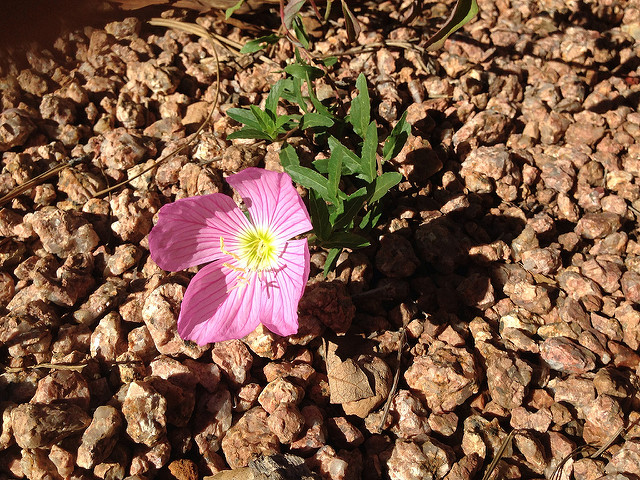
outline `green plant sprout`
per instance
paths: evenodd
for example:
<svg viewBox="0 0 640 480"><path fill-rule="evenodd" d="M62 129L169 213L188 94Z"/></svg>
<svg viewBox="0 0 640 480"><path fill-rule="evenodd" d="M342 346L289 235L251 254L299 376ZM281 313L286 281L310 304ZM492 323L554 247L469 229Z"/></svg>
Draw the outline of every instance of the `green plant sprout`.
<svg viewBox="0 0 640 480"><path fill-rule="evenodd" d="M371 104L365 74L358 75L355 85L358 93L352 100L347 114L341 105L322 103L315 92L314 81L325 76L325 70L309 64L302 59L298 46L308 55L309 37L304 29L299 12L307 0L290 0L286 6L282 0L280 14L286 36L296 45L295 62L283 68L286 76L273 86L265 101L264 110L253 104L248 108L230 108L226 114L243 125L241 129L229 135L229 139L255 139L282 143L280 154L281 165L294 181L307 189L310 215L313 228L311 242L328 250L324 271L325 276L333 268L343 248L356 249L370 245L366 235L379 223L382 212L381 199L403 179L399 172L383 172L384 164L399 154L408 139L411 129L404 112L384 142L379 156L380 141L377 126L371 117ZM442 28L426 42L430 49L439 48L449 36L473 18L478 12L476 0L458 0L452 14ZM302 165L294 147L286 142L296 131L311 133L318 151L329 150L329 157L317 159L309 166ZM278 41L282 37L272 34L247 42L241 53L252 53ZM341 0L346 27L350 40L360 32L357 20L344 1ZM300 113L278 115L277 109L281 99L298 108ZM336 62L334 57L323 60L325 68ZM313 1L309 0L319 18L319 13ZM328 1L327 10L332 6Z"/></svg>

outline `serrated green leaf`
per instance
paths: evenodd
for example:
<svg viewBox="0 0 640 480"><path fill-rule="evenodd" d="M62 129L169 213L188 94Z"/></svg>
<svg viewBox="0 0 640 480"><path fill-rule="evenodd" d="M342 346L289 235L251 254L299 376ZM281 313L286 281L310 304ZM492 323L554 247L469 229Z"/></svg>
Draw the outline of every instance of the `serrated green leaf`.
<svg viewBox="0 0 640 480"><path fill-rule="evenodd" d="M309 190L309 207L310 215L315 234L318 240L322 241L327 238L328 238L331 233L331 226L328 220L329 218L329 214L325 200L314 190Z"/></svg>
<svg viewBox="0 0 640 480"><path fill-rule="evenodd" d="M364 139L366 134L366 130L370 122L370 99L367 86L366 77L362 73L357 77L356 84L359 93L352 101L349 116L349 121L352 125L356 134L357 134Z"/></svg>
<svg viewBox="0 0 640 480"><path fill-rule="evenodd" d="M250 41L245 44L240 51L241 54L247 54L254 53L264 48L268 45L276 43L281 38L275 34L269 34L271 35L262 36L256 39Z"/></svg>
<svg viewBox="0 0 640 480"><path fill-rule="evenodd" d="M300 125L300 129L304 130L308 128L321 127L330 127L334 125L334 120L319 113L315 112L310 112L303 115Z"/></svg>
<svg viewBox="0 0 640 480"><path fill-rule="evenodd" d="M229 8L225 10L225 19L227 19L227 20L232 16L234 12L240 8L243 4L245 0L239 0L236 4Z"/></svg>
<svg viewBox="0 0 640 480"><path fill-rule="evenodd" d="M318 172L309 168L298 165L290 165L284 169L291 177L293 181L310 190L313 190L321 196L326 202L333 202L337 200L329 194L328 187L328 180Z"/></svg>
<svg viewBox="0 0 640 480"><path fill-rule="evenodd" d="M251 110L247 109L239 108L231 108L226 111L227 116L238 122L248 126L255 129L259 129L261 128L260 124Z"/></svg>
<svg viewBox="0 0 640 480"><path fill-rule="evenodd" d="M322 246L326 248L344 248L355 249L365 247L371 244L369 240L362 236L354 233L342 232L334 232L328 239L322 242Z"/></svg>
<svg viewBox="0 0 640 480"><path fill-rule="evenodd" d="M288 167L293 166L299 166L300 164L299 158L296 151L294 147L290 145L286 145L285 147L280 150L279 156L280 162L283 167L286 171Z"/></svg>
<svg viewBox="0 0 640 480"><path fill-rule="evenodd" d="M295 78L302 80L307 80L307 76L312 80L323 77L324 73L321 69L309 65L298 63L294 63L285 67L285 72Z"/></svg>
<svg viewBox="0 0 640 480"><path fill-rule="evenodd" d="M343 249L340 248L332 248L328 252L324 267L323 272L324 277L327 277L328 273L334 268L338 258Z"/></svg>
<svg viewBox="0 0 640 480"><path fill-rule="evenodd" d="M447 20L442 28L427 40L425 47L427 51L431 51L439 49L444 43L447 38L471 20L478 12L477 0L458 0L451 15Z"/></svg>
<svg viewBox="0 0 640 480"><path fill-rule="evenodd" d="M376 177L375 182L375 189L372 197L371 198L370 202L373 203L381 199L388 191L391 188L398 184L402 179L402 174L395 172L385 172L380 176Z"/></svg>
<svg viewBox="0 0 640 480"><path fill-rule="evenodd" d="M376 176L377 163L376 160L376 153L378 145L378 139L377 128L375 122L371 122L367 128L364 138L364 141L361 153L361 170L363 179L368 182L372 182Z"/></svg>
<svg viewBox="0 0 640 480"><path fill-rule="evenodd" d="M256 139L267 140L271 141L273 138L261 130L249 127L243 127L243 128L228 135L227 134L227 139Z"/></svg>
<svg viewBox="0 0 640 480"><path fill-rule="evenodd" d="M383 147L383 161L387 161L397 156L404 146L408 137L411 132L411 125L406 122L407 111L405 111L388 136Z"/></svg>

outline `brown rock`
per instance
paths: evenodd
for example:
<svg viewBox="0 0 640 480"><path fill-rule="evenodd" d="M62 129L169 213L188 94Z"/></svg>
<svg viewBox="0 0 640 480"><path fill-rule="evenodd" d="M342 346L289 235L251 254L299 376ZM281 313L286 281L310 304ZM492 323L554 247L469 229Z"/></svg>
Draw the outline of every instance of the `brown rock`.
<svg viewBox="0 0 640 480"><path fill-rule="evenodd" d="M621 225L619 216L610 212L602 212L598 213L587 213L579 220L574 232L587 239L592 239L603 238L617 231Z"/></svg>
<svg viewBox="0 0 640 480"><path fill-rule="evenodd" d="M583 373L595 369L595 355L585 348L577 344L569 338L563 337L553 337L545 340L540 347L542 357L551 368L566 373Z"/></svg>
<svg viewBox="0 0 640 480"><path fill-rule="evenodd" d="M215 463L215 454L220 448L220 443L225 434L232 425L232 403L231 396L228 390L221 389L214 393L208 393L203 395L199 398L195 409L194 420L194 438L200 452L207 463Z"/></svg>
<svg viewBox="0 0 640 480"><path fill-rule="evenodd" d="M44 448L49 447L67 437L82 431L90 424L90 417L84 410L74 404L62 405L30 404L23 404L18 406L11 411L11 423L13 428L15 439L19 446L24 449Z"/></svg>
<svg viewBox="0 0 640 480"><path fill-rule="evenodd" d="M305 426L305 419L294 404L286 403L277 406L271 413L267 419L267 423L271 431L277 436L281 444L289 444L299 437L303 431Z"/></svg>
<svg viewBox="0 0 640 480"><path fill-rule="evenodd" d="M301 413L305 421L305 428L304 435L291 443L290 449L304 453L308 453L322 447L326 443L327 431L322 410L314 405L309 405L302 408Z"/></svg>
<svg viewBox="0 0 640 480"><path fill-rule="evenodd" d="M152 446L166 433L167 413L167 402L149 383L142 381L134 381L129 384L126 395L122 405L122 412L127 423L126 432L137 443L142 443L148 446Z"/></svg>
<svg viewBox="0 0 640 480"><path fill-rule="evenodd" d="M89 384L82 374L76 371L68 370L55 370L38 382L38 387L34 396L31 400L31 403L53 404L56 403L71 403L76 405L85 410L89 409L90 397Z"/></svg>
<svg viewBox="0 0 640 480"><path fill-rule="evenodd" d="M605 473L610 474L614 474L620 472L637 475L640 475L640 442L637 440L627 440L616 454L614 454L605 468Z"/></svg>
<svg viewBox="0 0 640 480"><path fill-rule="evenodd" d="M394 398L390 407L389 413L393 419L391 429L400 439L407 440L422 439L431 432L426 410L418 398L406 390L400 390Z"/></svg>
<svg viewBox="0 0 640 480"><path fill-rule="evenodd" d="M320 323L332 329L337 333L345 333L349 328L355 314L355 308L345 286L338 282L319 282L308 285L302 298L299 304L299 316L301 325L305 320L305 317L309 317L315 321Z"/></svg>
<svg viewBox="0 0 640 480"><path fill-rule="evenodd" d="M78 450L77 459L78 466L87 469L92 469L95 465L104 461L111 453L119 439L123 421L122 416L113 406L103 405L98 407L94 413L91 423L83 435L81 443Z"/></svg>
<svg viewBox="0 0 640 480"><path fill-rule="evenodd" d="M584 425L583 437L586 442L600 445L605 443L611 438L612 434L624 426L624 413L617 399L608 395L599 395L590 407L589 412Z"/></svg>
<svg viewBox="0 0 640 480"><path fill-rule="evenodd" d="M437 413L453 411L456 407L464 402L472 395L478 392L479 385L478 370L473 355L463 348L450 347L439 341L435 341L430 347L427 354L417 357L404 374L405 379L412 390L422 399L426 402L430 409Z"/></svg>
<svg viewBox="0 0 640 480"><path fill-rule="evenodd" d="M281 405L299 405L304 396L304 390L300 387L282 378L279 378L267 384L259 395L258 400L260 404L268 413L273 414L277 407Z"/></svg>
<svg viewBox="0 0 640 480"><path fill-rule="evenodd" d="M233 468L247 466L251 460L256 458L261 455L271 455L279 453L279 444L277 436L270 431L267 421L268 413L261 407L255 407L242 415L242 416L227 432L222 441L221 446L228 464Z"/></svg>
<svg viewBox="0 0 640 480"><path fill-rule="evenodd" d="M411 276L419 265L419 261L410 242L402 235L398 233L391 233L393 234L383 235L380 239L380 248L376 254L376 267L386 276L392 278L405 278Z"/></svg>

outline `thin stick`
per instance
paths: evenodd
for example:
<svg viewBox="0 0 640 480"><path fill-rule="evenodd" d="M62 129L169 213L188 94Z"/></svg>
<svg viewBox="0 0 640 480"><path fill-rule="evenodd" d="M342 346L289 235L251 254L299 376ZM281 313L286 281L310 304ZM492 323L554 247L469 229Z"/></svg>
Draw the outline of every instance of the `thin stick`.
<svg viewBox="0 0 640 480"><path fill-rule="evenodd" d="M406 329L404 325L401 330L401 334L399 342L399 346L397 356L397 365L391 389L388 397L385 404L381 421L378 428L379 431L382 431L388 415L392 401L396 393L399 381L401 365L402 355L405 343L406 337Z"/></svg>

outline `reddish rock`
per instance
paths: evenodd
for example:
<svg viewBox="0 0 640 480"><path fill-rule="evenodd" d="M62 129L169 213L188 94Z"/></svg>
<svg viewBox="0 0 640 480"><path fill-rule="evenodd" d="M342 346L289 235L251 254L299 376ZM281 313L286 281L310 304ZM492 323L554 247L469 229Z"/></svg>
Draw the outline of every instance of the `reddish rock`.
<svg viewBox="0 0 640 480"><path fill-rule="evenodd" d="M304 396L304 390L300 387L282 378L279 378L267 384L259 395L258 400L260 404L268 413L272 414L278 406L287 404L296 405L300 404Z"/></svg>
<svg viewBox="0 0 640 480"><path fill-rule="evenodd" d="M247 347L239 340L227 340L229 341L215 343L211 351L212 359L230 381L235 385L241 385L245 383L248 377L253 362L253 358Z"/></svg>
<svg viewBox="0 0 640 480"><path fill-rule="evenodd" d="M114 407L103 405L98 407L94 413L91 423L83 435L77 454L77 465L86 469L92 469L95 465L104 461L110 454L118 441L123 422L122 416Z"/></svg>
<svg viewBox="0 0 640 480"><path fill-rule="evenodd" d="M271 432L277 436L281 444L289 444L299 437L303 431L305 426L305 419L295 405L287 403L276 406L267 419L267 423Z"/></svg>
<svg viewBox="0 0 640 480"><path fill-rule="evenodd" d="M544 360L552 369L567 373L582 373L590 371L595 368L595 355L585 348L577 344L569 338L563 337L553 337L545 340L541 346L541 355Z"/></svg>
<svg viewBox="0 0 640 480"><path fill-rule="evenodd" d="M438 413L452 411L474 394L478 392L479 385L478 370L473 355L464 349L446 346L443 342L436 341L430 346L427 354L417 357L404 374L405 379L412 390L422 399L426 402L430 409Z"/></svg>
<svg viewBox="0 0 640 480"><path fill-rule="evenodd" d="M167 411L167 402L149 383L142 381L135 381L129 384L126 395L122 405L122 412L125 418L127 424L126 428L127 434L131 437L134 442L152 446L166 433Z"/></svg>
<svg viewBox="0 0 640 480"><path fill-rule="evenodd" d="M55 403L71 403L76 405L85 410L89 409L90 397L90 392L88 383L82 374L76 371L68 370L55 370L38 382L38 387L30 403L54 404Z"/></svg>
<svg viewBox="0 0 640 480"><path fill-rule="evenodd" d="M267 422L268 414L262 407L255 407L244 414L226 433L222 441L221 446L228 464L233 468L237 468L247 466L251 460L256 458L261 455L270 455L279 453L279 444L277 436L270 430Z"/></svg>
<svg viewBox="0 0 640 480"><path fill-rule="evenodd" d="M49 447L67 437L81 432L89 425L91 420L88 414L75 404L62 405L30 404L23 404L18 406L11 411L11 422L15 439L19 446L24 449L32 449Z"/></svg>

